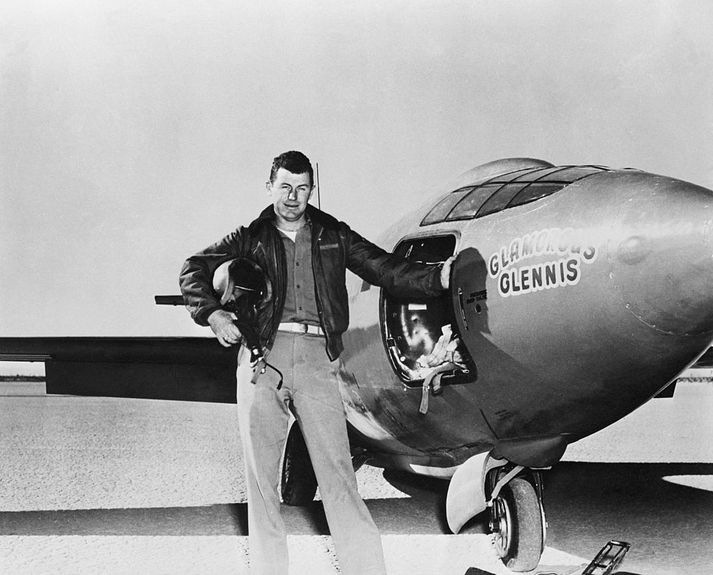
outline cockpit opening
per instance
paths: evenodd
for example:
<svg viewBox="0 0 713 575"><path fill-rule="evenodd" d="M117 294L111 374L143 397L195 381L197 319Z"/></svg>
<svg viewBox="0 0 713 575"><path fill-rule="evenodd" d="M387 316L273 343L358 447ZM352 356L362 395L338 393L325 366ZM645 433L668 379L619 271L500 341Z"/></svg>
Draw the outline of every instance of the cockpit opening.
<svg viewBox="0 0 713 575"><path fill-rule="evenodd" d="M476 375L475 365L469 355L458 333L451 296L448 292L439 297L419 299L395 297L382 290L380 309L383 341L392 367L404 384L411 387L421 386L426 378L436 370L443 372L442 380L444 384L463 383L474 380ZM411 261L430 263L442 262L454 253L457 238L450 234L446 235L406 239L397 245L395 253Z"/></svg>

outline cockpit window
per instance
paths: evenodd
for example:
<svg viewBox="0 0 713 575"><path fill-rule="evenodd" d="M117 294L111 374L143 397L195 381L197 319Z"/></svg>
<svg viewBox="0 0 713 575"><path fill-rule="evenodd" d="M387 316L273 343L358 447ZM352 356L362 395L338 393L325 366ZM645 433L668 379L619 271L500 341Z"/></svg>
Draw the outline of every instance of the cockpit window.
<svg viewBox="0 0 713 575"><path fill-rule="evenodd" d="M426 216L420 225L427 225L443 221L451 210L463 197L474 188L471 186L453 191L440 201L436 205Z"/></svg>
<svg viewBox="0 0 713 575"><path fill-rule="evenodd" d="M503 210L515 196L522 190L530 184L530 182L512 182L502 186L499 191L488 199L481 207L475 217L480 217Z"/></svg>
<svg viewBox="0 0 713 575"><path fill-rule="evenodd" d="M500 188L503 184L494 184L490 185L485 185L477 186L452 209L445 219L449 221L467 219L472 219L477 211L488 198Z"/></svg>
<svg viewBox="0 0 713 575"><path fill-rule="evenodd" d="M508 203L507 207L512 207L525 204L552 194L559 191L567 185L566 183L543 183L535 182L525 187Z"/></svg>
<svg viewBox="0 0 713 575"><path fill-rule="evenodd" d="M582 179L587 176L606 171L611 171L610 169L600 166L569 166L567 167L560 167L559 171L555 173L549 178L547 180L569 183Z"/></svg>
<svg viewBox="0 0 713 575"><path fill-rule="evenodd" d="M611 170L598 166L559 166L544 168L540 167L521 169L494 177L476 186L465 187L455 190L437 202L422 221L421 226L448 221L462 220L483 217L511 207L519 206L558 192L570 184L595 174Z"/></svg>

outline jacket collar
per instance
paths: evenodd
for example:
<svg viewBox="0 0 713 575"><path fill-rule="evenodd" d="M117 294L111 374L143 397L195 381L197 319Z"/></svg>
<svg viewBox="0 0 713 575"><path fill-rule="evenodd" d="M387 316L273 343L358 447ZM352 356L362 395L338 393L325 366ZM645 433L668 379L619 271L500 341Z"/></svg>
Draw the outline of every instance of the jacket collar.
<svg viewBox="0 0 713 575"><path fill-rule="evenodd" d="M330 215L309 204L307 204L306 215L309 222L324 227L334 227L337 223L336 219ZM250 227L262 225L268 222L275 224L276 218L273 205L271 204L264 208L258 217L253 222Z"/></svg>

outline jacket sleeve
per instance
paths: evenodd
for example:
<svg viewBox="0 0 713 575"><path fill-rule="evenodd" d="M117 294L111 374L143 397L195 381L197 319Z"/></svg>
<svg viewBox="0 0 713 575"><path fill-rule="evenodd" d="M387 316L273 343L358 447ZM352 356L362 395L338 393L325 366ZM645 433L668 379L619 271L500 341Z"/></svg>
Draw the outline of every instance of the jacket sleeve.
<svg viewBox="0 0 713 575"><path fill-rule="evenodd" d="M431 297L440 295L443 291L440 276L442 264L427 264L412 262L388 252L370 242L341 222L340 232L345 242L347 268L368 282L386 289L390 294L400 297Z"/></svg>
<svg viewBox="0 0 713 575"><path fill-rule="evenodd" d="M185 305L195 322L204 326L208 325L207 319L213 311L222 308L213 288L213 275L216 268L226 261L239 256L241 230L237 230L219 241L187 259L184 263L179 276L179 284Z"/></svg>

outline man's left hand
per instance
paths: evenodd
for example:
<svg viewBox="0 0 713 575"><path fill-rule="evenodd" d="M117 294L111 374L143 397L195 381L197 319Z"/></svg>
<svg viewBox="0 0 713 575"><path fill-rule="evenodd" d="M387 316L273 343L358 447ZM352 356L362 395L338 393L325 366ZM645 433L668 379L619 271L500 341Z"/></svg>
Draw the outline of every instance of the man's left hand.
<svg viewBox="0 0 713 575"><path fill-rule="evenodd" d="M450 276L452 263L456 260L456 256L454 255L445 260L441 268L440 278L443 289L445 290L449 289L450 285Z"/></svg>

